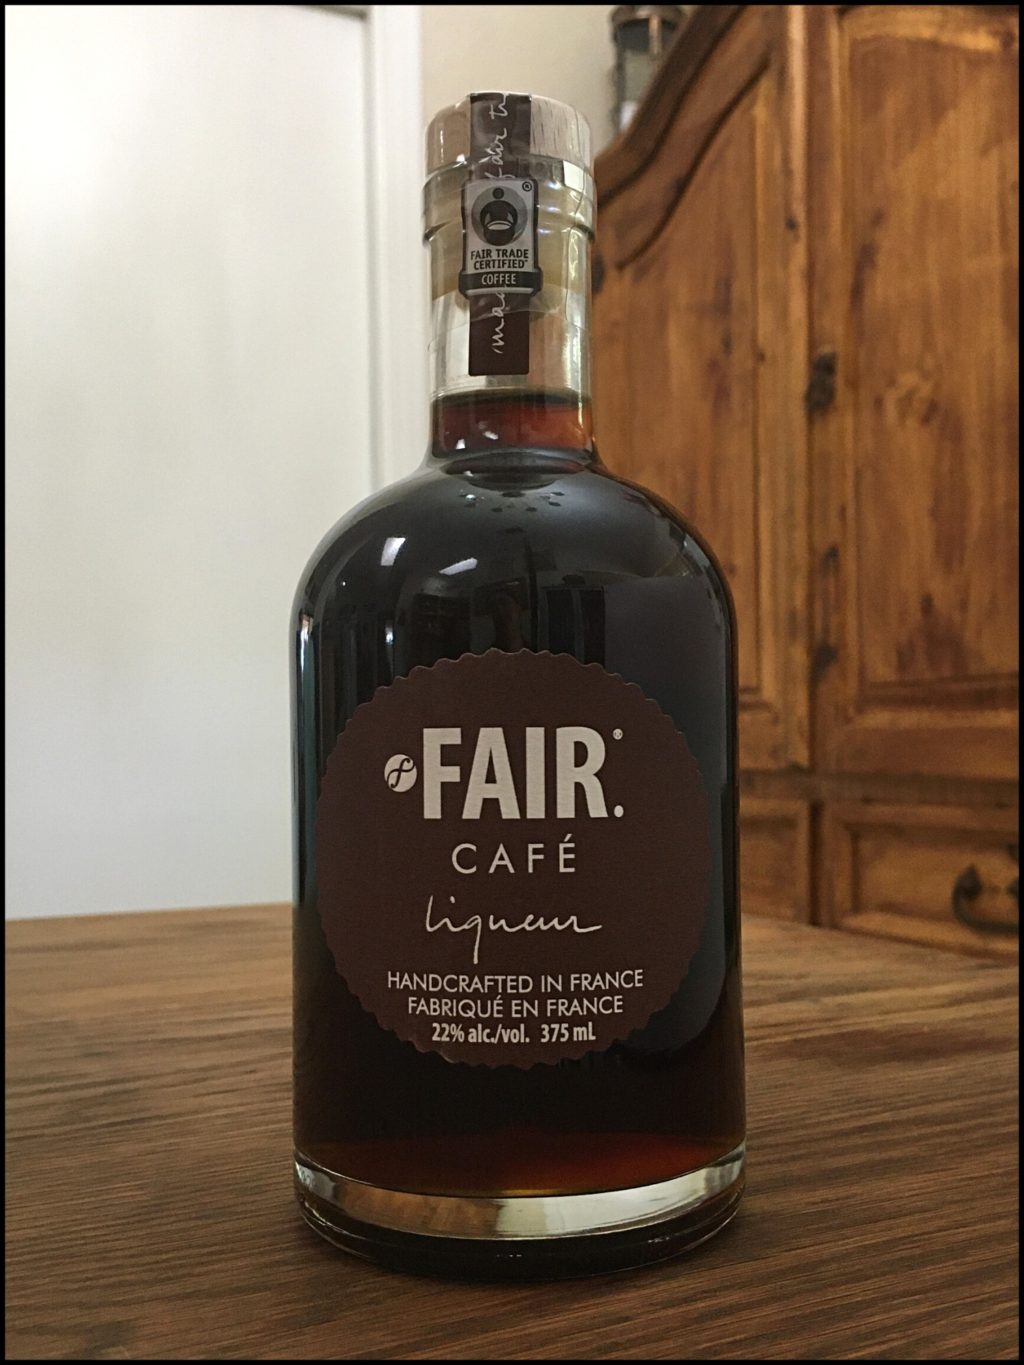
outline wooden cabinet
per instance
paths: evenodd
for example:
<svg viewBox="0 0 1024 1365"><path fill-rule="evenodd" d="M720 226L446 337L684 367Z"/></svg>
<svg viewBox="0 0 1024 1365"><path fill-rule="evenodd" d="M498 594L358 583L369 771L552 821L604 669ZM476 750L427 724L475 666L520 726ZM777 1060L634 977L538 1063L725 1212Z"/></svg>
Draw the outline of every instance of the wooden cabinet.
<svg viewBox="0 0 1024 1365"><path fill-rule="evenodd" d="M629 131L598 158L599 225L595 290L597 431L608 464L667 497L707 535L731 583L738 615L744 890L748 906L901 935L909 918L917 935L975 951L987 941L947 922L954 888L936 889L950 871L944 850L916 837L921 809L971 810L1004 844L1016 801L1017 669L1017 15L1015 6L702 6L676 42ZM894 858L918 869L900 893L906 914L846 907L822 852L852 828L858 803L886 803ZM789 905L779 899L782 849L797 862Z"/></svg>

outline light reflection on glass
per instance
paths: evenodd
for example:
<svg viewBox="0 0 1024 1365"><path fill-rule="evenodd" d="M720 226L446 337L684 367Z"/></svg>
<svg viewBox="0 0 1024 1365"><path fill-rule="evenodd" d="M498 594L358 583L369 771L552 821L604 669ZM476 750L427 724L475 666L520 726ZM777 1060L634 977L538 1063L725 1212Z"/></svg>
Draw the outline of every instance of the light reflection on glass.
<svg viewBox="0 0 1024 1365"><path fill-rule="evenodd" d="M382 567L388 567L394 564L397 555L405 542L405 537L386 537L381 556L380 563Z"/></svg>
<svg viewBox="0 0 1024 1365"><path fill-rule="evenodd" d="M305 667L306 661L306 652L308 648L313 625L313 618L306 613L301 613L300 618L299 641L299 660L300 668Z"/></svg>
<svg viewBox="0 0 1024 1365"><path fill-rule="evenodd" d="M440 570L441 574L450 576L468 571L476 567L478 562L476 558L470 558L456 562L449 566Z"/></svg>

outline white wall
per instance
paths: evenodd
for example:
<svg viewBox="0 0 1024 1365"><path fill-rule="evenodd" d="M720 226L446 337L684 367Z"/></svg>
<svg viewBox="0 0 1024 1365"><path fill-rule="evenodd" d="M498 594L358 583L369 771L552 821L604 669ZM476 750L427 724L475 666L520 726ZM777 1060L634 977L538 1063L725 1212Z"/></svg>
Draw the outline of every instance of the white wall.
<svg viewBox="0 0 1024 1365"><path fill-rule="evenodd" d="M572 104L586 116L592 127L596 152L613 137L613 50L610 21L613 5L423 5L422 15L424 123L440 109L476 90L499 89L543 95Z"/></svg>
<svg viewBox="0 0 1024 1365"><path fill-rule="evenodd" d="M12 6L7 7L7 914L34 915L289 899L288 623L291 598L302 564L325 529L370 487L363 21L310 6Z"/></svg>
<svg viewBox="0 0 1024 1365"><path fill-rule="evenodd" d="M320 534L377 480L400 474L418 459L421 425L422 332L407 306L421 279L418 208L422 142L411 131L422 73L423 119L475 88L522 89L569 101L589 117L598 148L612 135L610 6L371 6L369 22L328 7L281 5L14 5L7 8L6 914L13 917L289 899L288 612L297 575ZM388 387L401 373L405 407Z"/></svg>

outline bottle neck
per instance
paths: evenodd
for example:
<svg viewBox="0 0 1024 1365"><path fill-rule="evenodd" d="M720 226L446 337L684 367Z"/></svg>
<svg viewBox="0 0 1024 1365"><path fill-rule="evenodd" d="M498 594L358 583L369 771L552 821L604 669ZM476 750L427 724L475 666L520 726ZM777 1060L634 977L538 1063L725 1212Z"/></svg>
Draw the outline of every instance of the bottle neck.
<svg viewBox="0 0 1024 1365"><path fill-rule="evenodd" d="M432 405L431 454L442 457L487 450L534 448L591 454L593 446L590 406L590 254L593 220L593 190L589 176L568 163L533 156L515 163L515 176L479 176L471 165L446 166L428 179L425 195L425 234L430 253L431 333L429 360ZM516 235L504 245L501 209L511 201Z"/></svg>
<svg viewBox="0 0 1024 1365"><path fill-rule="evenodd" d="M593 438L589 398L571 391L520 391L493 393L478 390L448 397L438 396L433 399L431 410L431 454L440 457L472 454L491 449L565 451L593 455Z"/></svg>

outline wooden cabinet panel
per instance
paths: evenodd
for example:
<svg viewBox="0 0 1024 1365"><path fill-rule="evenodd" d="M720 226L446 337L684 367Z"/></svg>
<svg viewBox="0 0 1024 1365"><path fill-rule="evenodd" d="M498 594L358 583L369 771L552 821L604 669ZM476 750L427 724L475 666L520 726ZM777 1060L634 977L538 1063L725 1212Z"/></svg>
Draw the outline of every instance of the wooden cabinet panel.
<svg viewBox="0 0 1024 1365"><path fill-rule="evenodd" d="M667 498L708 538L731 585L737 612L741 763L766 770L808 763L806 441L793 358L803 379L802 239L795 213L804 184L789 162L799 163L800 130L793 128L793 73L784 60L786 26L801 22L782 7L748 7L714 52L656 156L622 199L601 207L598 233L601 258L595 302L597 427L602 453L615 469Z"/></svg>
<svg viewBox="0 0 1024 1365"><path fill-rule="evenodd" d="M740 871L742 912L793 921L810 922L810 874L809 807L804 802L782 799L762 799L744 796L740 807Z"/></svg>
<svg viewBox="0 0 1024 1365"><path fill-rule="evenodd" d="M825 808L821 850L822 920L834 926L989 956L1017 956L1017 939L1015 934L969 927L960 922L953 910L954 892L969 915L997 926L1015 926L1018 921L1018 837L1016 812L1006 808L873 805L868 803L838 803Z"/></svg>
<svg viewBox="0 0 1024 1365"><path fill-rule="evenodd" d="M810 6L816 69L810 113L814 343L819 353L836 354L836 400L815 419L812 448L819 564L818 723L822 760L833 770L994 778L1015 777L1017 669L1017 20L1008 12L977 6L838 7Z"/></svg>
<svg viewBox="0 0 1024 1365"><path fill-rule="evenodd" d="M763 506L758 496L758 454L755 435L757 350L756 261L757 224L752 195L756 168L755 121L761 87L749 94L720 130L660 234L622 272L626 298L624 324L628 342L627 371L632 389L648 398L632 406L629 425L629 475L665 496L707 536L731 585L740 627L738 644L740 693L745 702L768 702L774 690L770 659L775 634L762 618L758 589L771 590L759 571L772 569L761 540L773 505ZM679 271L679 262L686 257L702 261L702 270ZM745 186L747 202L737 199L736 188ZM649 344L653 335L662 339L658 347Z"/></svg>

